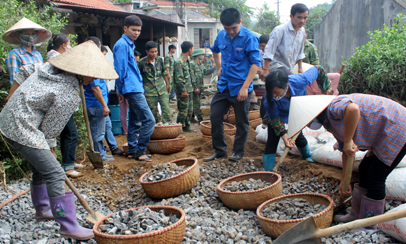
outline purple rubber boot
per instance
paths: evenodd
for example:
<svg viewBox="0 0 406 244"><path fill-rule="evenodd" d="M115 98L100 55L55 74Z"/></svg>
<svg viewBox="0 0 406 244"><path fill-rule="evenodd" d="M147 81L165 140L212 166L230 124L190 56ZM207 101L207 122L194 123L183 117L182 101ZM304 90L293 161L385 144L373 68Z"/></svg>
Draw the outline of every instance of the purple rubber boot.
<svg viewBox="0 0 406 244"><path fill-rule="evenodd" d="M379 200L375 200L367 197L367 194L363 194L362 197L360 210L359 215L359 219L367 218L376 216L381 215L383 214L384 210L385 203L385 199ZM374 225L370 226L365 228L365 229L363 227L363 230L376 230L377 229L377 225Z"/></svg>
<svg viewBox="0 0 406 244"><path fill-rule="evenodd" d="M32 202L36 211L36 219L39 221L43 221L50 220L54 219L50 207L50 203L49 198L47 193L47 189L45 184L39 185L33 185L32 182L30 186L31 190L31 196Z"/></svg>
<svg viewBox="0 0 406 244"><path fill-rule="evenodd" d="M51 197L50 200L52 213L56 220L61 226L59 231L62 237L66 239L71 238L78 240L88 240L94 237L93 229L82 228L77 222L76 215L76 211L74 197L72 192L66 192L65 196L55 197Z"/></svg>
<svg viewBox="0 0 406 244"><path fill-rule="evenodd" d="M362 195L366 193L367 193L367 189L361 187L360 188L358 183L356 183L355 185L354 183L353 199L352 197L351 211L349 214L345 215L338 215L334 216L334 221L337 222L342 222L344 223L352 221L358 219L360 210Z"/></svg>

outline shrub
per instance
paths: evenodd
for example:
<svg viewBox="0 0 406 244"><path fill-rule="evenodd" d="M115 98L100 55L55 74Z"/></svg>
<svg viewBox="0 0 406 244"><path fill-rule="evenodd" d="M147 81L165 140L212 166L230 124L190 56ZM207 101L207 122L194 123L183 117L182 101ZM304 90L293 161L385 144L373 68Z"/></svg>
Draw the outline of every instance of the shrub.
<svg viewBox="0 0 406 244"><path fill-rule="evenodd" d="M396 101L406 106L406 92L405 88L406 80L406 26L403 22L401 13L394 18L395 20L391 27L384 25L383 30L376 30L373 32L368 32L371 40L365 45L356 49L355 53L348 61L344 59L346 66L342 76L339 88L340 92L344 94L355 93L360 93L373 94L386 97Z"/></svg>

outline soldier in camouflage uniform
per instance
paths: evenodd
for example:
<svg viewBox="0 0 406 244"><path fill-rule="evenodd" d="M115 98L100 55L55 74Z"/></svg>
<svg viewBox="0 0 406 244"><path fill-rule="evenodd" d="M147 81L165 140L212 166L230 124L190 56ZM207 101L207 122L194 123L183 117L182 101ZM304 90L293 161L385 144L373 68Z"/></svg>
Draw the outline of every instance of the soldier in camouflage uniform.
<svg viewBox="0 0 406 244"><path fill-rule="evenodd" d="M169 101L171 101L175 96L175 94L173 85L173 81L174 67L175 61L174 56L173 56L176 51L176 46L172 44L170 45L169 46L169 51L167 55L165 56L164 60L165 68L170 77L169 84L170 82ZM175 102L175 99L174 100Z"/></svg>
<svg viewBox="0 0 406 244"><path fill-rule="evenodd" d="M157 55L157 45L154 41L150 41L146 43L145 47L147 54L147 56L143 58L138 62L138 66L142 76L144 85L145 92L145 96L149 107L154 116L156 121L158 122L158 102L160 103L162 111L162 122L172 122L172 119L169 104L169 96L168 92L170 88L169 85L169 78L164 66L164 62L162 58Z"/></svg>
<svg viewBox="0 0 406 244"><path fill-rule="evenodd" d="M210 59L210 56L212 56L212 54L205 54L204 59L202 62L206 68L207 69L211 69L213 67L213 63Z"/></svg>
<svg viewBox="0 0 406 244"><path fill-rule="evenodd" d="M177 122L182 123L183 127L183 132L195 132L190 127L190 121L193 111L193 93L192 80L193 78L190 73L190 64L188 58L193 52L193 44L189 41L184 41L181 45L182 51L182 55L175 61L174 76L174 82L176 94L178 101L177 103L179 112L178 111Z"/></svg>
<svg viewBox="0 0 406 244"><path fill-rule="evenodd" d="M192 57L193 59L190 64L192 76L194 77L192 84L194 90L193 99L193 114L192 119L195 115L196 116L199 122L203 120L202 114L203 116L203 114L200 108L201 104L200 102L201 98L201 94L204 90L204 86L203 75L208 75L214 72L215 68L211 65L210 69L205 65L203 63L204 56L204 52L202 49L198 49L193 52Z"/></svg>

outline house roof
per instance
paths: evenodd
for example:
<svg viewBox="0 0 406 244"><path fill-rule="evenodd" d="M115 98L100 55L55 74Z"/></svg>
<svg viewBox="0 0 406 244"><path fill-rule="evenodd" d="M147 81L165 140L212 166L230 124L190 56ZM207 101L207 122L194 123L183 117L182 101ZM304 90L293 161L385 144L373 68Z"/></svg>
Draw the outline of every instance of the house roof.
<svg viewBox="0 0 406 244"><path fill-rule="evenodd" d="M60 3L70 4L75 5L87 7L92 8L109 10L118 11L124 11L118 7L114 5L109 1L107 0L53 0L53 2Z"/></svg>
<svg viewBox="0 0 406 244"><path fill-rule="evenodd" d="M201 13L195 11L189 10L187 10L186 13L187 21L190 22L218 22L218 20L216 19ZM164 19L171 19L168 17L164 17L170 15L175 15L177 14L175 10L154 9L148 14L151 16L152 16Z"/></svg>
<svg viewBox="0 0 406 244"><path fill-rule="evenodd" d="M202 2L197 3L191 2L184 2L182 3L186 5L187 6L197 6L195 7L200 6L205 7L210 6L206 3L202 3ZM157 5L170 5L170 6L174 5L174 2L168 1L151 1L149 2Z"/></svg>

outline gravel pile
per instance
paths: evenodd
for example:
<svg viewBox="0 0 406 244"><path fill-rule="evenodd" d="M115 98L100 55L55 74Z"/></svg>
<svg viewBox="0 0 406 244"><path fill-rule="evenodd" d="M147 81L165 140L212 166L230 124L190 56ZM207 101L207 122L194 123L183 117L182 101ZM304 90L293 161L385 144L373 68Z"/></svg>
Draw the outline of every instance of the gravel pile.
<svg viewBox="0 0 406 244"><path fill-rule="evenodd" d="M144 177L145 181L150 182L162 180L170 178L182 172L187 169L187 167L183 165L184 166L178 166L178 165L174 163L169 163L171 164L164 163L166 164L161 164L155 165L149 173Z"/></svg>
<svg viewBox="0 0 406 244"><path fill-rule="evenodd" d="M288 220L304 218L315 215L320 212L326 208L326 206L319 204L313 205L306 200L301 198L294 199L288 198L281 201L271 203L265 207L263 209L262 215L267 218L277 220Z"/></svg>
<svg viewBox="0 0 406 244"><path fill-rule="evenodd" d="M234 192L253 191L261 189L272 185L273 183L271 182L263 181L260 179L256 180L251 178L248 180L238 181L234 181L227 184L223 187L223 190L228 191Z"/></svg>
<svg viewBox="0 0 406 244"><path fill-rule="evenodd" d="M229 162L225 160L216 163L204 164L200 166L201 177L195 187L185 194L170 199L154 200L147 197L138 181L138 177L147 170L141 167L133 169L134 173L129 173L120 181L111 180L109 185L88 185L86 181L79 184L74 183L85 197L91 207L105 215L142 205L164 205L177 206L185 211L187 224L185 237L183 243L198 243L202 244L217 243L235 243L239 244L250 243L272 243L271 237L265 235L258 222L255 211L247 210L234 211L224 206L216 191L217 185L224 179L239 174L263 170L262 163L245 158L238 163ZM39 243L43 244L64 243L96 243L95 240L71 242L62 238L58 232L59 224L54 221L37 222L29 194L25 194L7 205L0 210L0 243ZM284 188L283 194L292 194L302 192L314 192L329 194L336 189L338 182L317 177L305 180L293 178L293 173L282 167L281 171ZM322 239L324 243L401 243L379 231L346 233ZM29 183L24 180L7 185L14 191L7 193L0 187L0 203L16 194L29 188ZM76 200L76 207L79 225L89 228L93 226L88 223L83 219L88 215L85 209ZM115 192L120 187L125 187L126 193L113 200L102 192ZM107 179L114 173L113 169L106 168L95 171ZM387 210L402 203L398 201L388 201Z"/></svg>

